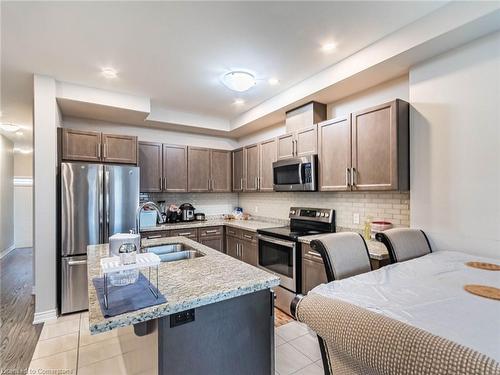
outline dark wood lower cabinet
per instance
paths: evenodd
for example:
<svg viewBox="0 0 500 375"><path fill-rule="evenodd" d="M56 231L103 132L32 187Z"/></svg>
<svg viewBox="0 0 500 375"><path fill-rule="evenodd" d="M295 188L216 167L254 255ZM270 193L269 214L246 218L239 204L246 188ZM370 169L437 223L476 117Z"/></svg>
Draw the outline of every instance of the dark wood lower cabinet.
<svg viewBox="0 0 500 375"><path fill-rule="evenodd" d="M315 287L323 283L328 283L325 268L320 254L316 252L307 244L302 244L302 294L306 294Z"/></svg>
<svg viewBox="0 0 500 375"><path fill-rule="evenodd" d="M204 245L224 253L224 243L223 238L222 236L218 236L216 237L212 237L200 238L199 242Z"/></svg>

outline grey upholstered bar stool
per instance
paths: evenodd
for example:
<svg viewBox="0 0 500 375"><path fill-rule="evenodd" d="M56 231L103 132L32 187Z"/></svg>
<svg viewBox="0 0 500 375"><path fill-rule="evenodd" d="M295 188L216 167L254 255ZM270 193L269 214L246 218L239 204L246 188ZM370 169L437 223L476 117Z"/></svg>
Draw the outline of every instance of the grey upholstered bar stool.
<svg viewBox="0 0 500 375"><path fill-rule="evenodd" d="M347 232L327 234L320 239L311 241L311 248L321 254L325 267L328 282L353 276L362 273L368 272L372 270L368 249L365 241L359 233Z"/></svg>
<svg viewBox="0 0 500 375"><path fill-rule="evenodd" d="M430 244L427 237L423 231L418 229L402 228L394 228L376 234L376 239L383 243L387 248L390 257L391 263L395 263L419 257L431 253L432 251Z"/></svg>

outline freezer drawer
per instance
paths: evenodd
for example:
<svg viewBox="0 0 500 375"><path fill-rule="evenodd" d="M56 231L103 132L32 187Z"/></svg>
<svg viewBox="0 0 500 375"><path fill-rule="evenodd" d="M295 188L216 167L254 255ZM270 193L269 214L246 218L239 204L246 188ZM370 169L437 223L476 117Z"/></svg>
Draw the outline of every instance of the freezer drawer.
<svg viewBox="0 0 500 375"><path fill-rule="evenodd" d="M62 258L61 287L61 313L65 314L88 309L88 298L87 275L87 256L76 256L74 257L70 257Z"/></svg>

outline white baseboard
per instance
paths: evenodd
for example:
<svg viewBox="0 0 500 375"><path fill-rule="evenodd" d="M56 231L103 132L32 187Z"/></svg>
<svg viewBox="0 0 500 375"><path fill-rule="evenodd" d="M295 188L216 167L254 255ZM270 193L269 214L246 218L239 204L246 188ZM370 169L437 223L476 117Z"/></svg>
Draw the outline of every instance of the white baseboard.
<svg viewBox="0 0 500 375"><path fill-rule="evenodd" d="M33 324L38 324L57 319L57 310L53 309L55 310L50 310L42 312L35 313L34 316Z"/></svg>
<svg viewBox="0 0 500 375"><path fill-rule="evenodd" d="M32 242L33 241L27 240L23 241L20 241L15 243L15 247L16 249L21 248L31 248L33 247Z"/></svg>
<svg viewBox="0 0 500 375"><path fill-rule="evenodd" d="M0 252L0 259L2 259L4 257L16 248L14 244L12 244L12 245L5 249Z"/></svg>

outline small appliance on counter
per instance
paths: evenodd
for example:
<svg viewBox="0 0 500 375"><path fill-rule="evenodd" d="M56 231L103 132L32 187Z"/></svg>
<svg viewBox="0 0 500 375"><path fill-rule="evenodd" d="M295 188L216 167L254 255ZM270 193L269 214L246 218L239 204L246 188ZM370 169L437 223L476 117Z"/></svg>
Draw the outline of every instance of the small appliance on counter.
<svg viewBox="0 0 500 375"><path fill-rule="evenodd" d="M184 203L178 208L181 210L182 214L181 213L182 219L182 221L193 221L195 220L195 216L194 214L195 208L189 203Z"/></svg>
<svg viewBox="0 0 500 375"><path fill-rule="evenodd" d="M195 216L195 220L198 221L205 221L206 219L206 217L204 213L196 213Z"/></svg>
<svg viewBox="0 0 500 375"><path fill-rule="evenodd" d="M140 235L132 233L118 233L109 237L109 256L118 256L120 247L125 244L132 244L138 249L140 249Z"/></svg>
<svg viewBox="0 0 500 375"><path fill-rule="evenodd" d="M182 211L175 205L171 204L168 208L165 214L165 222L169 223L173 223L181 221L182 217Z"/></svg>
<svg viewBox="0 0 500 375"><path fill-rule="evenodd" d="M142 210L140 214L140 224L141 228L140 229L148 228L149 227L155 227L157 223L157 212L153 210Z"/></svg>

